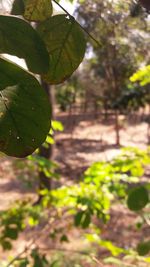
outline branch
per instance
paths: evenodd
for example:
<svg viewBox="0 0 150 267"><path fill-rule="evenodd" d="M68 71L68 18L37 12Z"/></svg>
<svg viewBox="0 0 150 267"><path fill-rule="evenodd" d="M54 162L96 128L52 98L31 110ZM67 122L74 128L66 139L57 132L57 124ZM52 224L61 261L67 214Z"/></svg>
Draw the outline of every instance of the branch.
<svg viewBox="0 0 150 267"><path fill-rule="evenodd" d="M91 35L80 23L76 21L76 22L80 27L93 41L100 47L101 47L101 46L100 42ZM55 0L52 1L61 8L69 17L69 18L74 19L74 17L60 4Z"/></svg>
<svg viewBox="0 0 150 267"><path fill-rule="evenodd" d="M8 267L12 265L12 264L16 261L22 260L20 258L23 254L27 252L33 244L33 242L30 244L26 247L25 247L23 251L22 251L17 255L8 263L6 267Z"/></svg>
<svg viewBox="0 0 150 267"><path fill-rule="evenodd" d="M39 247L38 246L39 250L46 251L52 250L53 251L59 251L71 253L75 253L83 255L90 257L90 256L88 252L75 250L62 248L58 248L44 247Z"/></svg>

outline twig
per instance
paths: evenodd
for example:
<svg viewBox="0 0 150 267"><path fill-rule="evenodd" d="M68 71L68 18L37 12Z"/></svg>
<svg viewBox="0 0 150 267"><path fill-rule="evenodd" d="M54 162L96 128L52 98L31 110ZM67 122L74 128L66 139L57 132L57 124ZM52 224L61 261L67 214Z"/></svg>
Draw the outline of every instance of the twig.
<svg viewBox="0 0 150 267"><path fill-rule="evenodd" d="M63 248L58 248L44 247L38 247L40 250L45 251L51 250L54 251L59 251L71 253L75 253L83 255L90 257L91 257L88 252L81 251L75 250L70 250Z"/></svg>
<svg viewBox="0 0 150 267"><path fill-rule="evenodd" d="M103 264L95 257L90 257L94 260L93 261L99 264L99 267L103 267Z"/></svg>
<svg viewBox="0 0 150 267"><path fill-rule="evenodd" d="M91 35L80 23L76 21L76 22L80 27L93 41L100 47L101 47L101 46L100 42ZM55 0L52 1L61 8L71 19L74 19L74 17L60 4Z"/></svg>
<svg viewBox="0 0 150 267"><path fill-rule="evenodd" d="M7 267L11 266L14 262L19 260L21 256L29 250L32 245L33 245L34 241L32 241L29 245L24 248L23 251L22 251L17 255L8 263L6 267Z"/></svg>

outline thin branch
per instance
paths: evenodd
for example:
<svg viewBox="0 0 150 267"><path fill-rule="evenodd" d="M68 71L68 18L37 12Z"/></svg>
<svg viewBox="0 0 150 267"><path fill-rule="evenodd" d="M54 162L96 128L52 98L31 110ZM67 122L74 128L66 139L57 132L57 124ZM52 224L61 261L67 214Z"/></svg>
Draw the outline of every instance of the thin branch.
<svg viewBox="0 0 150 267"><path fill-rule="evenodd" d="M99 264L99 267L103 267L104 265L95 257L91 257L93 261Z"/></svg>
<svg viewBox="0 0 150 267"><path fill-rule="evenodd" d="M76 21L76 22L80 27L93 41L100 47L101 47L101 45L99 41L93 37L94 36L90 34L80 23ZM71 19L74 19L74 17L60 4L55 0L52 1L61 8Z"/></svg>
<svg viewBox="0 0 150 267"><path fill-rule="evenodd" d="M39 247L41 246L37 247L40 249L38 250L46 251L50 251L48 250L55 251L59 251L71 253L75 253L83 255L90 257L91 257L88 252L75 250L62 248L58 248L44 247Z"/></svg>
<svg viewBox="0 0 150 267"><path fill-rule="evenodd" d="M11 266L14 262L20 260L21 256L29 250L32 245L33 245L34 241L33 241L27 246L19 253L8 263L6 267L7 267Z"/></svg>

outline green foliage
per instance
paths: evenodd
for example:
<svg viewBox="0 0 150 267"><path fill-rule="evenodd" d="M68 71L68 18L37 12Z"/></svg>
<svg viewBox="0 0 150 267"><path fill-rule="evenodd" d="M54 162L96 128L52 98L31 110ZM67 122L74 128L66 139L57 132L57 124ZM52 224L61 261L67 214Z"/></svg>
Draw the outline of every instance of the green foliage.
<svg viewBox="0 0 150 267"><path fill-rule="evenodd" d="M13 156L20 157L24 157L32 153L40 144L44 142L46 135L50 127L50 109L48 101L46 94L39 84L36 79L27 72L20 68L16 65L0 58L0 81L1 79L0 88L0 149L8 155Z"/></svg>
<svg viewBox="0 0 150 267"><path fill-rule="evenodd" d="M25 59L29 71L38 74L42 74L42 79L46 79L50 83L60 83L69 77L77 68L81 62L84 56L86 45L83 31L73 17L64 15L59 15L51 17L53 11L51 0L14 0L12 6L11 14L16 15L22 15L26 20L11 16L0 16L0 53L8 54ZM1 90L0 125L0 149L9 156L24 157L34 152L44 141L49 131L50 125L49 121L51 116L50 112L49 103L46 95L38 82L31 75L15 65L1 59L0 64L1 72L0 76L1 80L0 86ZM38 21L38 27L31 26L27 21Z"/></svg>
<svg viewBox="0 0 150 267"><path fill-rule="evenodd" d="M122 149L122 153L117 157L113 159L109 162L97 162L92 165L91 166L85 173L85 181L89 183L90 182L92 182L97 185L101 185L105 187L106 186L112 194L114 194L120 198L124 198L126 195L128 184L137 183L140 179L137 177L141 177L144 173L144 167L150 163L149 150L145 151L130 147L131 148L126 148Z"/></svg>
<svg viewBox="0 0 150 267"><path fill-rule="evenodd" d="M137 87L133 92L128 90L129 78L141 64L148 64L148 57L145 57L145 51L149 51L149 20L145 17L147 16L139 4L139 1L129 0L131 1L123 1L119 0L115 1L89 0L82 0L77 10L79 19L87 30L89 32L94 36L99 43L99 47L92 39L88 40L90 48L94 53L90 53L90 58L86 63L83 73L81 75L82 82L86 93L87 103L97 102L101 102L101 105L106 111L110 109L116 109L126 114L133 110L132 105L135 107L143 106L144 99L143 94L136 92ZM139 38L142 34L143 38ZM129 102L129 107L127 110L128 104ZM87 62L89 67L87 68Z"/></svg>
<svg viewBox="0 0 150 267"><path fill-rule="evenodd" d="M149 184L141 185L137 187L137 183L140 183L140 178L144 173L145 166L149 165L150 159L149 150L140 150L136 148L124 148L120 155L108 162L98 162L93 164L86 170L81 182L67 186L63 186L49 191L45 189L41 190L39 194L43 196L40 204L31 206L29 201L17 204L16 206L1 212L0 221L0 225L1 237L0 242L4 249L11 249L13 240L17 238L19 234L27 227L34 229L38 226L42 227L42 232L46 228L46 235L55 242L69 242L69 230L73 227L80 227L80 231L84 232L84 236L88 241L106 249L115 257L122 255L131 255L131 250L114 245L110 240L103 240L100 235L99 222L103 223L107 223L110 217L110 209L112 205L117 203L118 199L122 200L122 204L126 206L127 193L130 188L134 187L130 192L127 202L138 207L138 212L143 216L141 208L144 208L143 202L145 198L148 203L147 195L149 188ZM56 266L61 266L60 259L49 260L47 256L43 254L40 248L33 251L29 248L27 259L32 266L39 264L45 267L49 264ZM29 162L36 164L40 170L52 168L51 162L45 162L44 158L29 156ZM137 250L140 255L149 252L149 244L147 240L138 245ZM54 121L53 126L55 129L61 126ZM64 218L66 227L62 227L61 222ZM18 261L25 265L26 261L25 262ZM138 189L138 194L134 192ZM137 210L134 206L133 211ZM63 264L67 266L68 262ZM50 174L51 177L56 175Z"/></svg>
<svg viewBox="0 0 150 267"><path fill-rule="evenodd" d="M25 59L28 67L31 72L38 73L43 73L47 72L49 65L49 56L44 44L43 39L42 41L38 34L27 22L16 17L6 16L2 16L1 14L0 19L0 29L1 33L0 38L0 53L6 53L8 54L17 56ZM11 71L9 70L8 74Z"/></svg>
<svg viewBox="0 0 150 267"><path fill-rule="evenodd" d="M39 24L37 30L41 37L45 42L50 56L50 60L51 64L48 73L44 77L48 83L53 84L57 84L62 82L72 74L77 68L82 61L85 53L86 44L82 29L80 27L73 17L69 17L69 19L67 15L56 15Z"/></svg>
<svg viewBox="0 0 150 267"><path fill-rule="evenodd" d="M32 251L31 256L33 259L33 267L47 267L48 263L48 262L45 256L40 254L39 251L36 249Z"/></svg>
<svg viewBox="0 0 150 267"><path fill-rule="evenodd" d="M140 85L143 86L144 86L150 83L150 65L148 65L144 67L139 70L130 77L130 80L133 82L140 82Z"/></svg>
<svg viewBox="0 0 150 267"><path fill-rule="evenodd" d="M63 125L60 121L52 120L52 129L50 130L54 131L52 133L55 131L60 131L61 133L64 129Z"/></svg>
<svg viewBox="0 0 150 267"><path fill-rule="evenodd" d="M37 21L37 22L46 20L48 18L52 15L53 10L52 9L52 4L51 0L36 0L30 1L32 0L26 0L25 3L25 8L24 17L26 20L33 21Z"/></svg>
<svg viewBox="0 0 150 267"><path fill-rule="evenodd" d="M127 203L130 210L134 211L138 211L142 209L150 202L149 200L149 196L148 192L146 188L142 186L137 186L139 187L136 187L130 191L128 196Z"/></svg>
<svg viewBox="0 0 150 267"><path fill-rule="evenodd" d="M23 204L14 206L13 207L6 211L2 211L1 213L0 226L1 237L0 238L0 243L4 250L8 250L12 248L11 241L17 239L19 232L23 231L23 230L25 226L23 222L24 218L24 213L25 209L24 204L26 203L21 203Z"/></svg>
<svg viewBox="0 0 150 267"><path fill-rule="evenodd" d="M150 241L146 241L146 242L139 243L137 247L138 254L142 256L144 256L150 252Z"/></svg>
<svg viewBox="0 0 150 267"><path fill-rule="evenodd" d="M56 172L55 170L56 170L58 166L57 165L54 161L49 160L44 157L34 154L36 155L30 155L28 158L30 162L30 165L37 166L37 170L35 171L42 172L44 173L46 177L50 179L50 178L57 179L59 178L59 176Z"/></svg>

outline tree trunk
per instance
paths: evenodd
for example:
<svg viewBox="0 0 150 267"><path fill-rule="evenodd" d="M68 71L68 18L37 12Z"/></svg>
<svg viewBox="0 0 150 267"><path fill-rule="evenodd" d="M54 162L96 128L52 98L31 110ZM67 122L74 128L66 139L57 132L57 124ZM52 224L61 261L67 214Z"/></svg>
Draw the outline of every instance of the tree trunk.
<svg viewBox="0 0 150 267"><path fill-rule="evenodd" d="M116 139L116 145L119 146L120 146L120 133L119 129L120 131L119 122L119 113L117 109L115 112L115 125Z"/></svg>
<svg viewBox="0 0 150 267"><path fill-rule="evenodd" d="M46 189L51 190L52 186L52 182L51 179L47 178L44 172L42 171L40 171L39 174L39 190ZM50 160L52 156L52 145L48 144L48 147L41 146L39 149L39 156L43 157ZM44 81L41 78L41 84L46 93L47 93L51 107L51 113L52 111L53 102L52 100L51 89L49 85ZM42 197L39 193L39 198L37 202L38 204L41 201Z"/></svg>

